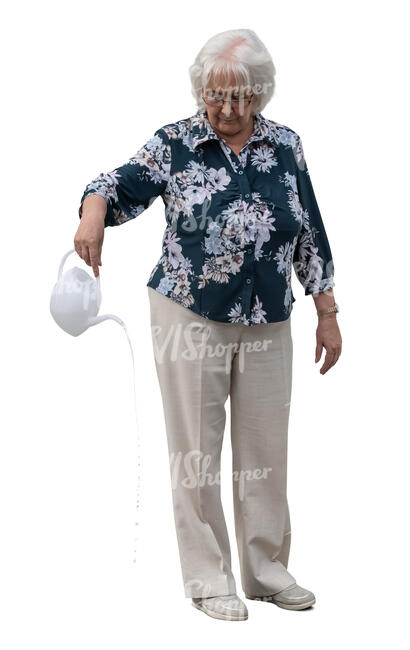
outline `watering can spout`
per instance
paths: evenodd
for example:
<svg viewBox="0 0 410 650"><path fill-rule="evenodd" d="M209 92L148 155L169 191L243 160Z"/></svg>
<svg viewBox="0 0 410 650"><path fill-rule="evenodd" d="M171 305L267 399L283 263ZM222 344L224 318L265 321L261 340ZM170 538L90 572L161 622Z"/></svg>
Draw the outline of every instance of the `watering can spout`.
<svg viewBox="0 0 410 650"><path fill-rule="evenodd" d="M89 326L93 326L102 322L106 320L111 319L119 323L121 326L125 327L124 323L121 319L116 316L112 314L105 314L107 315L103 315L89 318Z"/></svg>

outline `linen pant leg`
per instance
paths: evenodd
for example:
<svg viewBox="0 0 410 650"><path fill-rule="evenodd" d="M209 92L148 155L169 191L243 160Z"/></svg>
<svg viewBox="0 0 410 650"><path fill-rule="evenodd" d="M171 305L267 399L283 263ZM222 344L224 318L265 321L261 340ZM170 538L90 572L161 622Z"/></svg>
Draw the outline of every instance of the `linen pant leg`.
<svg viewBox="0 0 410 650"><path fill-rule="evenodd" d="M233 359L231 391L231 439L233 454L233 482L235 529L238 547L243 591L248 595L263 596L274 594L295 583L295 579L287 570L291 538L291 528L287 496L287 457L288 425L291 394L293 347L291 332L291 318L283 322L260 324L242 329L240 353Z"/></svg>
<svg viewBox="0 0 410 650"><path fill-rule="evenodd" d="M228 534L220 497L220 459L226 418L225 405L230 389L231 362L227 366L225 357L214 357L197 354L206 331L210 334L208 345L229 340L230 333L241 330L210 321L180 305L149 287L152 335L157 373L162 397L170 461L174 517L185 592L185 597L204 597L236 593L235 580L231 570L231 558ZM193 323L189 338L197 351L191 359L184 358L182 353L187 347L183 337ZM160 352L165 345L166 350L161 359ZM203 473L210 479L204 481Z"/></svg>

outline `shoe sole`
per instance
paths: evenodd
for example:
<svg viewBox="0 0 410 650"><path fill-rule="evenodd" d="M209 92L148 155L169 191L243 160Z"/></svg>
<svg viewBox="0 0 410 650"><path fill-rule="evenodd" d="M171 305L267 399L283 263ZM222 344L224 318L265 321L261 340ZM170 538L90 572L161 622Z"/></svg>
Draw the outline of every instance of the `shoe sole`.
<svg viewBox="0 0 410 650"><path fill-rule="evenodd" d="M314 598L307 602L299 604L287 604L272 600L266 600L262 597L249 596L245 594L246 598L251 600L255 600L274 604L282 608L295 611L303 610L312 606L316 603L316 599Z"/></svg>
<svg viewBox="0 0 410 650"><path fill-rule="evenodd" d="M223 620L234 621L238 621L247 620L249 615L237 617L232 616L228 616L214 612L209 611L204 608L199 604L201 603L195 603L191 602L192 606L208 615L209 616L216 619Z"/></svg>

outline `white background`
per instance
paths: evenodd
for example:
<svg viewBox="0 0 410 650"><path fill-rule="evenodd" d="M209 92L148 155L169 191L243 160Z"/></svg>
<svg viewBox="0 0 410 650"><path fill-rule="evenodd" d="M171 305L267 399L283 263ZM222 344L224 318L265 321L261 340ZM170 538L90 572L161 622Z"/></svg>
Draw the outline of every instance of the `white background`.
<svg viewBox="0 0 410 650"><path fill-rule="evenodd" d="M404 2L221 2L156 4L99 1L78 3L20 2L3 12L1 43L3 68L2 133L1 359L2 381L0 588L2 648L132 649L143 640L186 648L223 647L327 648L403 646L408 623L408 350L407 292L409 243L408 174L409 132L407 27ZM74 339L57 327L49 312L49 300L62 256L73 246L80 198L86 184L98 174L123 164L164 124L193 115L196 110L187 71L202 44L216 32L239 27L253 28L271 52L277 70L275 95L262 114L299 132L335 261L335 296L341 310L338 320L343 340L342 357L324 377L314 363L316 316L313 302L293 276L294 375L289 436L288 492L293 530L289 570L301 585L315 592L317 606L302 612L284 611L273 605L248 601L249 621L238 623L213 620L194 609L184 594L174 527L164 419L151 342L147 277L160 256L165 220L161 198L135 221L105 231L101 273L103 299L100 313L115 313L126 322L136 353L138 412L143 442L143 504L140 541L135 542L136 445L131 358L125 334L110 320ZM235 578L242 597L233 522L228 408L222 466L223 501L231 540ZM66 262L93 272L75 254Z"/></svg>

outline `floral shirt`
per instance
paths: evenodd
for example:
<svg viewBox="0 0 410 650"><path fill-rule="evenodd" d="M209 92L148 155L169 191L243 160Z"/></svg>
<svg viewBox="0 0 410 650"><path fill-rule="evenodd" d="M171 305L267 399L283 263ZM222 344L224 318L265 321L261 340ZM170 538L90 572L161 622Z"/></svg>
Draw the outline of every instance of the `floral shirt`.
<svg viewBox="0 0 410 650"><path fill-rule="evenodd" d="M205 111L199 110L193 116L162 126L128 162L108 173L102 173L85 187L79 210L80 219L83 199L93 193L103 196L107 203L105 226L118 226L139 216L160 195L164 203L166 226L162 241L162 253L146 284L183 306L208 319L221 322L241 322L248 326L286 320L290 315L295 300L291 286L292 266L307 295L334 287L332 254L312 186L299 135L290 128L266 118L259 112L255 116L253 133L238 155L214 132Z"/></svg>

